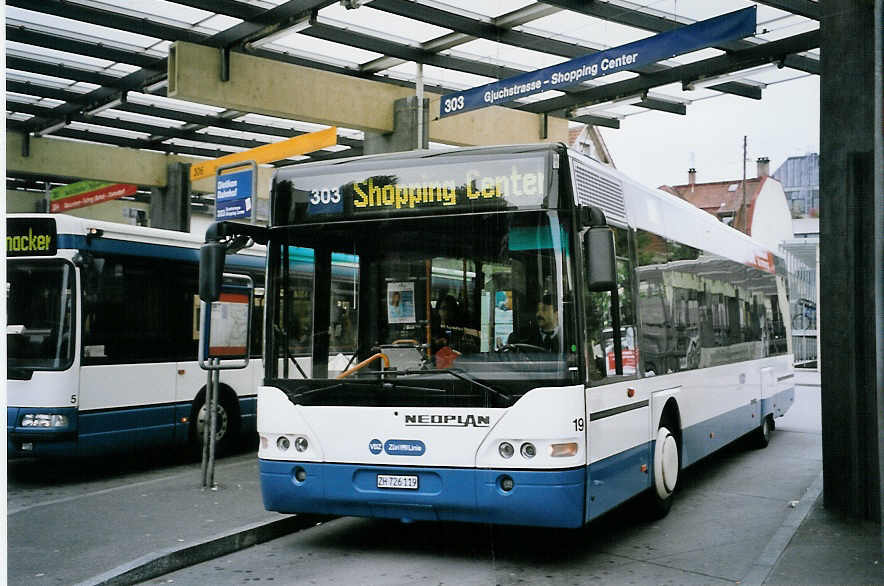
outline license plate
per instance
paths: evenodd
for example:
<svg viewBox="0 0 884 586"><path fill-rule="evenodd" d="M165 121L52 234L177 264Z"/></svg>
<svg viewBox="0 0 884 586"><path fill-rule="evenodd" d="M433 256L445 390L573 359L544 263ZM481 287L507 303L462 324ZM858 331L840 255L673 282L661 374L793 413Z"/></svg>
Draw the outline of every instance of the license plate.
<svg viewBox="0 0 884 586"><path fill-rule="evenodd" d="M414 475L385 475L379 474L377 477L377 488L408 489L414 490L418 489L418 476Z"/></svg>

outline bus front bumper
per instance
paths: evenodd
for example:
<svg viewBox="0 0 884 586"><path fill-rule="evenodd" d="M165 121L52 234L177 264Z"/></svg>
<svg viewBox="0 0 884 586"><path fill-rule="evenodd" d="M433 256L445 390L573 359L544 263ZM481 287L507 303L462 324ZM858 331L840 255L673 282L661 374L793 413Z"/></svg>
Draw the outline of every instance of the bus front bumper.
<svg viewBox="0 0 884 586"><path fill-rule="evenodd" d="M556 527L580 527L584 522L586 468L543 471L378 466L305 462L259 460L262 494L266 510L290 513L396 518L406 521L422 520L471 522ZM378 475L397 477L416 477L416 488L378 488ZM512 488L505 490L506 478L512 480Z"/></svg>
<svg viewBox="0 0 884 586"><path fill-rule="evenodd" d="M7 454L8 458L33 456L38 457L59 457L68 456L77 451L76 433L78 421L76 408L43 408L21 407L7 407ZM65 416L66 425L50 427L22 425L27 415Z"/></svg>

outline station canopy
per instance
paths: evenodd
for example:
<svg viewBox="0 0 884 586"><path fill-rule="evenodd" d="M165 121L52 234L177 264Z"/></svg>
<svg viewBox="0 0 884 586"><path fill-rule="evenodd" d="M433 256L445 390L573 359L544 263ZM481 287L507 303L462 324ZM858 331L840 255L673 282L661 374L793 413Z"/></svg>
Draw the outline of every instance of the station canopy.
<svg viewBox="0 0 884 586"><path fill-rule="evenodd" d="M7 0L6 5L6 130L55 139L115 145L148 151L214 158L327 127L322 125L167 98L169 49L177 40L242 53L319 70L411 88L417 84L419 63L424 90L446 95L551 66L745 8L757 5L756 34L552 91L516 98L502 105L508 108L563 117L572 122L618 129L621 119L654 110L690 115L689 104L727 94L762 100L765 87L819 73L819 7L813 0L768 0L759 4L738 0L639 0L635 1L531 0L246 0L132 0L109 2L86 0ZM362 154L363 130L338 127L338 145L307 155L275 162L276 166ZM8 174L9 189L43 189L47 183L67 182L75 178ZM431 142L431 149L448 146Z"/></svg>

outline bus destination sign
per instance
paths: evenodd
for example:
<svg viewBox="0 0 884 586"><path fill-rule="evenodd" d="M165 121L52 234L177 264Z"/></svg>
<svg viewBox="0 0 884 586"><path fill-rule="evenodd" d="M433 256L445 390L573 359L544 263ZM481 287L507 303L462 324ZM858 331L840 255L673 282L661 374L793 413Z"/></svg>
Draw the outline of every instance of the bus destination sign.
<svg viewBox="0 0 884 586"><path fill-rule="evenodd" d="M546 171L546 157L536 154L529 157L511 158L478 162L446 162L431 166L418 166L365 170L299 177L292 177L294 201L299 219L308 221L369 216L385 216L412 215L416 213L442 213L480 211L517 208L540 208L551 191L551 174Z"/></svg>
<svg viewBox="0 0 884 586"><path fill-rule="evenodd" d="M6 237L7 257L28 256L54 256L57 251L57 232L55 220L48 218L7 218L7 233Z"/></svg>

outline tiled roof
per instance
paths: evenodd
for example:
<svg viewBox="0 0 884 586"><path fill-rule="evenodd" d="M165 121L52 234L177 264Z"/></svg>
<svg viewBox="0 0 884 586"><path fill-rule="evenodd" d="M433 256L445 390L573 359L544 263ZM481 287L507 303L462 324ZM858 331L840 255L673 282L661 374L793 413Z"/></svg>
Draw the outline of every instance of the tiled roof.
<svg viewBox="0 0 884 586"><path fill-rule="evenodd" d="M742 180L726 181L727 182L700 183L672 186L661 186L661 188L718 217L722 214L738 216L743 204L743 195ZM767 177L759 178L746 179L746 194L745 194L748 218L751 218L755 201ZM740 230L745 223L740 216L732 225ZM751 220L749 227L751 233Z"/></svg>

